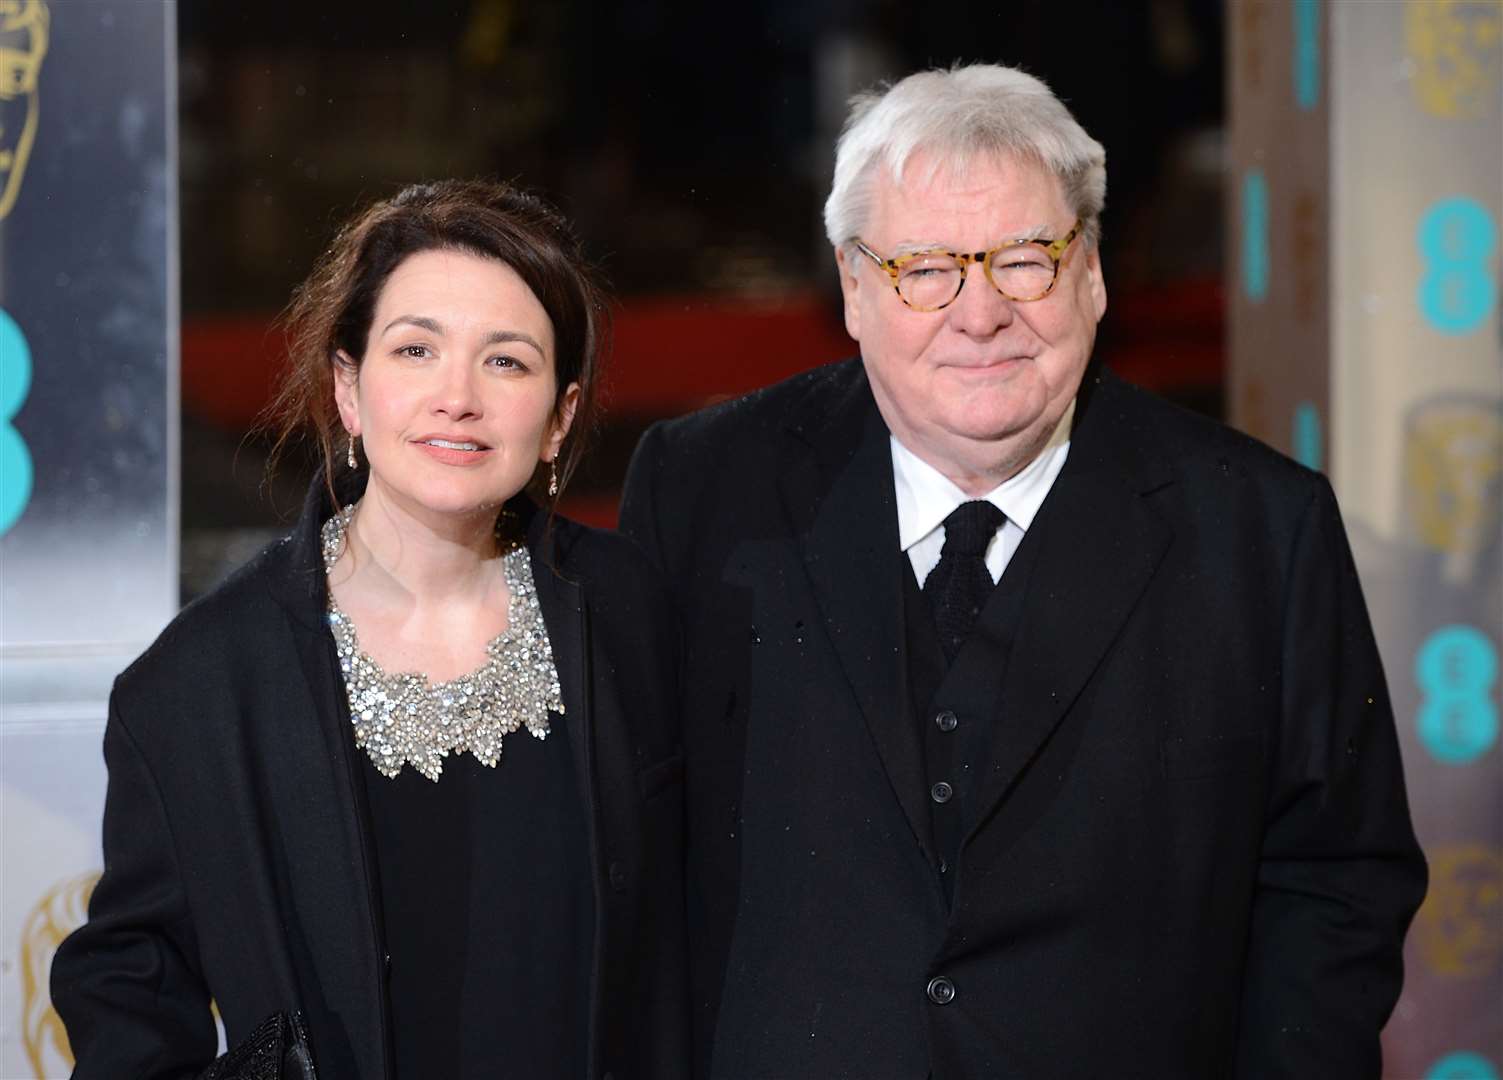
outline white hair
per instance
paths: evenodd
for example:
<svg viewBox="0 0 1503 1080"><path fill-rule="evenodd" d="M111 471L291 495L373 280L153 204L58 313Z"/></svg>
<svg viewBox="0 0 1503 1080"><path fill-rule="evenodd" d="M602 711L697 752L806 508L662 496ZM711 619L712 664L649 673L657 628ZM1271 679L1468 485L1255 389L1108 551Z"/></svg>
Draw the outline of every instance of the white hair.
<svg viewBox="0 0 1503 1080"><path fill-rule="evenodd" d="M1042 81L1019 70L996 65L977 64L915 73L886 88L856 96L836 148L834 180L823 212L827 237L836 248L849 243L866 227L877 165L885 165L894 183L899 183L912 156L921 149L930 155L928 180L941 170L962 172L975 158L1010 156L1036 162L1058 179L1067 203L1082 222L1084 239L1093 246L1099 240L1099 217L1106 193L1105 148L1088 134Z"/></svg>

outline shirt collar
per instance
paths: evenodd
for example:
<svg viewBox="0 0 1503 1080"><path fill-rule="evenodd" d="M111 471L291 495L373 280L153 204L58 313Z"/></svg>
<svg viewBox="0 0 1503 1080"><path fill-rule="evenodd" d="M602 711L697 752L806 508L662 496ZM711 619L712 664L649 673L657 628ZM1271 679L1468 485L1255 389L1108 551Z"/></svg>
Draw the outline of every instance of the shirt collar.
<svg viewBox="0 0 1503 1080"><path fill-rule="evenodd" d="M894 436L890 436L901 550L905 552L941 525L946 517L970 497L938 470L915 454ZM993 504L1024 532L1028 529L1062 468L1068 455L1075 404L1073 398L1044 449L1019 472L982 497Z"/></svg>

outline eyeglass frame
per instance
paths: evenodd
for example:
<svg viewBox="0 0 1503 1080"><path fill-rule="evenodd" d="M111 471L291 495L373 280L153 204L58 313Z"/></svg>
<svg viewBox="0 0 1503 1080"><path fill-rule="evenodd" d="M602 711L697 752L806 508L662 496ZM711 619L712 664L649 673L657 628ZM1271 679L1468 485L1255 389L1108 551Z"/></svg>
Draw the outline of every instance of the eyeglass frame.
<svg viewBox="0 0 1503 1080"><path fill-rule="evenodd" d="M968 268L971 263L979 263L988 282L998 294L1015 303L1028 303L1044 299L1051 294L1059 278L1063 255L1075 238L1082 233L1084 225L1083 219L1077 219L1073 227L1061 237L1046 245L1038 240L1015 240L1006 242L986 251L972 253L954 252L942 249L927 249L885 260L857 236L853 241L857 249L870 258L889 275L895 292L903 304L911 310L927 313L942 310L956 301L969 277ZM961 279L954 296L943 304L932 308L916 308L904 298L899 287L899 276L903 267L916 258L944 255L955 259L961 270ZM1039 246L1049 256L1053 265L1053 276L1047 288L1037 296L1024 299L1012 296L1002 290L992 277L990 265L992 256L1005 250L1026 245Z"/></svg>

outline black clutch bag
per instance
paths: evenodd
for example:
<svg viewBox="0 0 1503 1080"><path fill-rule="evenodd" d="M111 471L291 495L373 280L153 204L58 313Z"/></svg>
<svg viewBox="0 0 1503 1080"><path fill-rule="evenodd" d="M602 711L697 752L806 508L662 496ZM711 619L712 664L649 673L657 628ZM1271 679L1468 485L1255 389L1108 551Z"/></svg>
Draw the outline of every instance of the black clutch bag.
<svg viewBox="0 0 1503 1080"><path fill-rule="evenodd" d="M318 1080L306 1026L300 1013L277 1012L267 1018L239 1044L217 1059L200 1075L199 1080Z"/></svg>

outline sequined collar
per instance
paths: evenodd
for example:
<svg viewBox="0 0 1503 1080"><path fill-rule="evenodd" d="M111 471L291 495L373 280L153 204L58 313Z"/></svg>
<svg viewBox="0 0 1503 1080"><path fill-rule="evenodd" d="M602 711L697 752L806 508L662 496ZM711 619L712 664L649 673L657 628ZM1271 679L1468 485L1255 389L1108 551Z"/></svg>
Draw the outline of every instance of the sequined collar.
<svg viewBox="0 0 1503 1080"><path fill-rule="evenodd" d="M434 782L441 776L444 757L469 751L485 765L494 767L501 757L503 737L523 727L540 740L549 734L549 712L564 713L560 683L538 601L527 547L515 545L502 556L503 575L510 596L507 628L487 645L487 659L475 672L437 684L418 672L387 674L373 658L361 651L352 621L338 608L329 589L327 619L337 647L356 746L364 749L383 776L396 777L406 763ZM356 509L352 504L332 516L322 527L322 548L326 571L331 571L344 549L346 531Z"/></svg>

